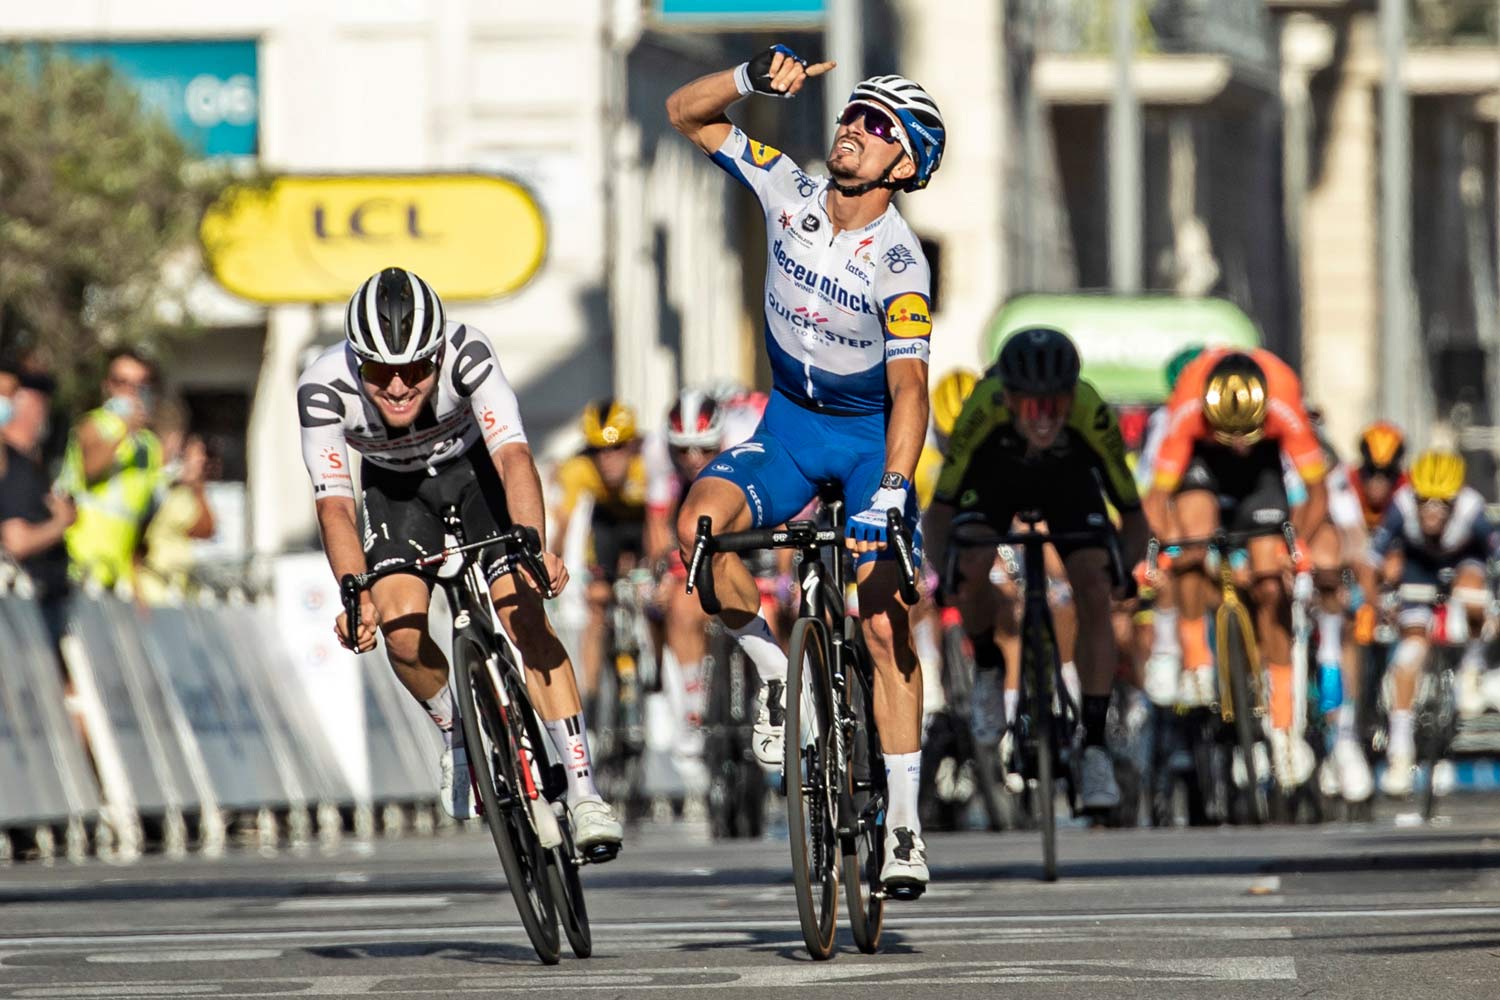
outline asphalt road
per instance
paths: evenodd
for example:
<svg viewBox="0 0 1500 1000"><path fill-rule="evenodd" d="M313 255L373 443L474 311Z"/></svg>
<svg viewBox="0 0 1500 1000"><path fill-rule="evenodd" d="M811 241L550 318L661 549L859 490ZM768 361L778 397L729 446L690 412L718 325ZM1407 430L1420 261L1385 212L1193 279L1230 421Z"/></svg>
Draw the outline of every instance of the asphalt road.
<svg viewBox="0 0 1500 1000"><path fill-rule="evenodd" d="M219 860L150 858L129 866L19 863L0 871L0 997L323 997L562 996L618 997L760 995L792 988L811 996L979 997L1307 997L1489 998L1500 994L1500 796L1453 799L1448 821L1427 827L1394 822L1262 830L1062 831L1060 882L1041 884L1036 835L956 834L929 839L936 882L922 901L890 905L882 954L863 957L843 935L844 951L830 962L811 962L800 944L785 841L715 844L694 824L641 826L617 862L585 871L596 954L544 969L528 947L486 836L470 832L262 855L244 851Z"/></svg>

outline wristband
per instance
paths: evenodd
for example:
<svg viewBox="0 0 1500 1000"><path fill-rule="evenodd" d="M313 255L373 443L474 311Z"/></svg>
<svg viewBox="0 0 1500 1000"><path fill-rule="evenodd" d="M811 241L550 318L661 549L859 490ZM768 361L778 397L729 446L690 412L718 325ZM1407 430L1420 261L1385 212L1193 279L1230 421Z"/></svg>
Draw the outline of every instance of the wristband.
<svg viewBox="0 0 1500 1000"><path fill-rule="evenodd" d="M733 77L740 97L748 96L755 91L750 82L749 71L749 62L747 61L734 68Z"/></svg>

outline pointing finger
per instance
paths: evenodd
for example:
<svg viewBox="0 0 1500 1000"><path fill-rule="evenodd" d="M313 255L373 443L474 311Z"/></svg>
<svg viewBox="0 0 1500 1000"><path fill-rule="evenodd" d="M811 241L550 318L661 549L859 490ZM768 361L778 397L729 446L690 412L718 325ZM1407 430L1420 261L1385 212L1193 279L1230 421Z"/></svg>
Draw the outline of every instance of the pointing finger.
<svg viewBox="0 0 1500 1000"><path fill-rule="evenodd" d="M833 61L828 61L810 65L806 67L806 75L810 77L820 76L836 67L837 63Z"/></svg>

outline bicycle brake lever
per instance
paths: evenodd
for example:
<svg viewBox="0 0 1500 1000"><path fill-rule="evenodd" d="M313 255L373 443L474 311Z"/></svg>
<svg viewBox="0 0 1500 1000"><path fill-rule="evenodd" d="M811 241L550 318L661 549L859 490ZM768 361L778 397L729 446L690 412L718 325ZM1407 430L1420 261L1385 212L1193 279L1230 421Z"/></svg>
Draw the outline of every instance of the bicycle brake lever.
<svg viewBox="0 0 1500 1000"><path fill-rule="evenodd" d="M705 515L698 518L694 549L687 570L686 593L691 594L697 589L700 603L706 614L717 615L722 608L714 591L711 570L700 579L704 569L704 563L712 538L712 518Z"/></svg>
<svg viewBox="0 0 1500 1000"><path fill-rule="evenodd" d="M345 574L340 581L340 592L347 618L348 633L346 637L350 648L357 651L358 643L357 639L360 622L360 588L355 574Z"/></svg>
<svg viewBox="0 0 1500 1000"><path fill-rule="evenodd" d="M898 588L903 601L909 606L917 603L919 596L915 581L916 571L911 542L907 532L902 512L898 508L892 507L887 510L887 533L894 543L901 566L901 575Z"/></svg>

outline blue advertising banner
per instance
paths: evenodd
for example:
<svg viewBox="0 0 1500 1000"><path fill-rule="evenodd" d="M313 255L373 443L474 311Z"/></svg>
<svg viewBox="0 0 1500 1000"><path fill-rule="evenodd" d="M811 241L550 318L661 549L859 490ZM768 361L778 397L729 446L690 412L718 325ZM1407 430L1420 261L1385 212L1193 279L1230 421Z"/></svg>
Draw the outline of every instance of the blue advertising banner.
<svg viewBox="0 0 1500 1000"><path fill-rule="evenodd" d="M104 59L137 87L145 104L166 116L180 136L194 148L209 156L254 156L258 150L258 67L257 44L254 39L228 40L62 42L51 45L57 53L78 59Z"/></svg>
<svg viewBox="0 0 1500 1000"><path fill-rule="evenodd" d="M825 0L655 0L655 15L657 22L672 26L689 27L698 26L719 28L730 27L752 28L765 25L784 25L791 24L813 26L821 24L825 11Z"/></svg>

